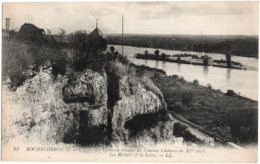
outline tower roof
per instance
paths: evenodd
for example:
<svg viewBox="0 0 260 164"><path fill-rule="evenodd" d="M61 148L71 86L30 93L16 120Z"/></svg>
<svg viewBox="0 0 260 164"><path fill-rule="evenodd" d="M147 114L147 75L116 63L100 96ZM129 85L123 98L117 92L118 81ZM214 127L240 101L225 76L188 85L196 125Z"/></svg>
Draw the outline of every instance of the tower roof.
<svg viewBox="0 0 260 164"><path fill-rule="evenodd" d="M100 29L96 27L89 35L91 37L103 37L104 39L104 34L103 33Z"/></svg>

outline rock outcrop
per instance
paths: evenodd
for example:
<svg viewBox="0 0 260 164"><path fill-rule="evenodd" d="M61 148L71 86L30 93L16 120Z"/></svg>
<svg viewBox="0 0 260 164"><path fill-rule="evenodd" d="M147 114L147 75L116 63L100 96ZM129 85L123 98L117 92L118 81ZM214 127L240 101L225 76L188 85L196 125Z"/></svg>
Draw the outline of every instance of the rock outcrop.
<svg viewBox="0 0 260 164"><path fill-rule="evenodd" d="M107 139L108 134L107 129L108 124L107 119L108 115L107 102L108 97L107 96L107 80L106 75L102 75L96 72L92 72L91 70L87 70L79 76L75 81L64 86L63 91L63 97L64 101L68 104L75 104L75 103L79 104L75 110L80 111L79 119L79 128L78 130L79 136L76 140L83 144L90 144L98 142L104 143Z"/></svg>
<svg viewBox="0 0 260 164"><path fill-rule="evenodd" d="M76 101L80 102L84 102L84 106L86 107L91 106L95 107L98 106L102 106L106 104L107 102L107 84L106 75L102 76L102 75L96 72L92 72L91 70L87 70L85 73L78 77L76 81L71 84L70 83L66 85L63 89L63 94L65 103L66 102L76 102Z"/></svg>
<svg viewBox="0 0 260 164"><path fill-rule="evenodd" d="M128 120L131 120L134 116L139 115L150 113L155 113L162 109L162 103L159 98L155 94L150 91L146 91L141 85L139 82L138 88L138 92L133 95L129 95L129 96L121 94L121 100L118 101L113 108L112 126L114 138L119 140L123 138L127 140L129 136L128 131L124 128L125 124Z"/></svg>
<svg viewBox="0 0 260 164"><path fill-rule="evenodd" d="M172 121L166 118L167 116L163 100L156 94L148 90L139 82L137 85L134 94L131 90L127 76L120 78L117 92L119 98L112 107L108 103L108 86L107 75L87 70L73 82L69 82L65 76L59 76L55 82L52 78L52 75L46 72L41 72L31 79L26 81L23 86L19 87L13 96L15 100L15 104L19 104L19 110L22 114L16 117L15 122L21 135L26 135L28 140L36 137L40 141L66 142L71 143L88 144L107 144L113 141L121 141L126 142L135 140L136 144L138 139L144 139L150 136L157 141L158 139L162 138L166 139L172 137Z"/></svg>

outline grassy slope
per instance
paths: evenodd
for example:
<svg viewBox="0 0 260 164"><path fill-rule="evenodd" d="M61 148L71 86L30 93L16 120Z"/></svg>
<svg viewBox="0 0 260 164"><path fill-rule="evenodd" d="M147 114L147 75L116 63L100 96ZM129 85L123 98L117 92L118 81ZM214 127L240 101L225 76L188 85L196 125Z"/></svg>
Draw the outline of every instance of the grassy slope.
<svg viewBox="0 0 260 164"><path fill-rule="evenodd" d="M212 88L193 84L175 76L167 76L161 72L157 72L154 70L139 68L139 72L145 76L149 76L152 80L161 90L165 98L169 111L172 111L177 114L176 116L210 135L219 137L240 144L248 144L257 142L257 122L258 102L245 98L237 96L228 96L220 91L211 89Z"/></svg>

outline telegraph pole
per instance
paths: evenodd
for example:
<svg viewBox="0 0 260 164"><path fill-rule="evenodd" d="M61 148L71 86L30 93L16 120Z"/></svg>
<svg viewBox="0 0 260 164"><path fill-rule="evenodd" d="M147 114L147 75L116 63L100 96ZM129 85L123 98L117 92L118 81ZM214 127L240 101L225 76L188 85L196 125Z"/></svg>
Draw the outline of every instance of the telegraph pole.
<svg viewBox="0 0 260 164"><path fill-rule="evenodd" d="M123 27L123 21L124 15L122 15L122 56L124 56L124 46L123 35L123 31L124 33L123 29L124 25Z"/></svg>

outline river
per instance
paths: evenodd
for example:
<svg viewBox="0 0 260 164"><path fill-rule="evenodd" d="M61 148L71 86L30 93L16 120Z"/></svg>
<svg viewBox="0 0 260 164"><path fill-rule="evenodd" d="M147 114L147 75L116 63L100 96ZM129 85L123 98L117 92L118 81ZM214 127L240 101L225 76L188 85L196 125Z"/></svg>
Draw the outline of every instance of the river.
<svg viewBox="0 0 260 164"><path fill-rule="evenodd" d="M175 75L183 76L185 80L190 81L197 79L201 85L207 86L209 83L215 89L219 89L225 93L228 89L231 89L243 96L250 98L254 100L258 100L258 71L250 70L242 70L213 67L210 66L208 67L196 65L184 64L173 63L160 61L149 60L139 59L134 58L134 54L139 53L144 53L145 50L148 50L148 52L152 53L156 50L152 48L124 46L124 55L127 55L131 61L135 64L140 65L145 65L149 67L154 67L163 70L169 75L177 74ZM258 69L258 59L254 58L243 57L233 56L231 61L236 61L241 63L246 66L251 67ZM195 54L199 56L206 55L210 56L214 59L225 59L225 56L222 54L211 53L193 52L187 52L185 53ZM172 55L180 53L184 53L184 51L180 51L159 49L160 53L164 53ZM121 53L121 46L113 45L118 52Z"/></svg>

